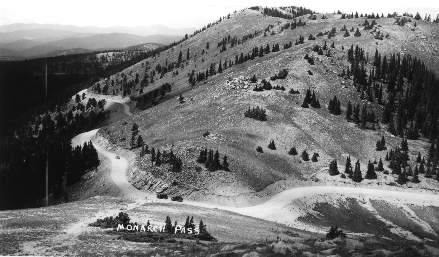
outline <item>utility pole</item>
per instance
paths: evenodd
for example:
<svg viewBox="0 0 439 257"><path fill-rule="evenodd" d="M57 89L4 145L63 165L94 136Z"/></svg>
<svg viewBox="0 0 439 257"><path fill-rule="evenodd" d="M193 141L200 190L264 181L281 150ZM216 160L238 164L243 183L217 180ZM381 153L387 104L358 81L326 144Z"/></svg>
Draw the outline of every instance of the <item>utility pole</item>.
<svg viewBox="0 0 439 257"><path fill-rule="evenodd" d="M46 189L45 196L46 194L45 201L47 207L49 204L49 184L48 165L48 151L47 138L47 134L46 137L45 141L46 155ZM47 110L47 58L45 58L45 100L46 112Z"/></svg>

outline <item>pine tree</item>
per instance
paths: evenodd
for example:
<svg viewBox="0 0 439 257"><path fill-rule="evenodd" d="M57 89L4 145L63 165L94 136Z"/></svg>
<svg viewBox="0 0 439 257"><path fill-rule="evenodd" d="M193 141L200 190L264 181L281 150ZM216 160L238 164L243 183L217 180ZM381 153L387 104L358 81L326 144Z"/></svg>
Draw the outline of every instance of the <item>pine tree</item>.
<svg viewBox="0 0 439 257"><path fill-rule="evenodd" d="M358 160L357 161L355 165L355 168L352 179L355 182L361 182L363 180L361 172L360 164Z"/></svg>
<svg viewBox="0 0 439 257"><path fill-rule="evenodd" d="M223 158L223 162L222 167L225 171L229 171L229 164L227 160L227 156L225 155Z"/></svg>
<svg viewBox="0 0 439 257"><path fill-rule="evenodd" d="M178 63L181 63L182 59L182 53L180 50L178 57Z"/></svg>
<svg viewBox="0 0 439 257"><path fill-rule="evenodd" d="M189 226L194 232L195 228L195 224L193 218L193 216L192 216L189 223Z"/></svg>
<svg viewBox="0 0 439 257"><path fill-rule="evenodd" d="M167 216L165 222L165 232L170 233L168 234L173 234L174 232L173 228L172 230L173 225L172 227L172 222L169 216Z"/></svg>
<svg viewBox="0 0 439 257"><path fill-rule="evenodd" d="M207 230L207 226L204 224L202 220L200 220L199 227L199 233L197 237L201 240L210 241L216 240Z"/></svg>
<svg viewBox="0 0 439 257"><path fill-rule="evenodd" d="M431 164L429 163L427 163L427 168L424 176L427 178L432 178L432 173Z"/></svg>
<svg viewBox="0 0 439 257"><path fill-rule="evenodd" d="M418 166L416 166L414 170L413 178L412 179L412 183L419 183L420 181L418 176L419 176Z"/></svg>
<svg viewBox="0 0 439 257"><path fill-rule="evenodd" d="M268 148L272 150L276 150L276 146L275 145L274 140L271 140L268 146Z"/></svg>
<svg viewBox="0 0 439 257"><path fill-rule="evenodd" d="M329 173L331 176L338 175L340 174L338 170L337 162L335 159L331 161L329 165Z"/></svg>
<svg viewBox="0 0 439 257"><path fill-rule="evenodd" d="M188 228L190 228L190 219L188 215L187 217L184 225L185 231L188 231Z"/></svg>
<svg viewBox="0 0 439 257"><path fill-rule="evenodd" d="M400 184L405 184L407 181L406 171L405 166L402 172L400 172L400 174L398 176L397 182Z"/></svg>
<svg viewBox="0 0 439 257"><path fill-rule="evenodd" d="M295 147L293 147L289 150L288 154L291 155L297 155L298 153Z"/></svg>
<svg viewBox="0 0 439 257"><path fill-rule="evenodd" d="M413 176L413 173L412 168L409 164L407 171L406 175L407 173L407 176Z"/></svg>
<svg viewBox="0 0 439 257"><path fill-rule="evenodd" d="M162 163L160 150L157 150L156 158L155 163L156 166L160 166L161 164Z"/></svg>
<svg viewBox="0 0 439 257"><path fill-rule="evenodd" d="M388 131L393 135L397 134L396 133L395 125L393 119L393 117L391 117L389 123L388 127Z"/></svg>
<svg viewBox="0 0 439 257"><path fill-rule="evenodd" d="M309 161L309 155L306 151L305 149L304 151L303 151L301 156L304 161Z"/></svg>
<svg viewBox="0 0 439 257"><path fill-rule="evenodd" d="M377 179L377 176L374 169L374 166L370 161L369 159L367 171L365 177L365 179Z"/></svg>
<svg viewBox="0 0 439 257"><path fill-rule="evenodd" d="M319 154L318 153L314 153L311 159L312 162L318 162L318 158Z"/></svg>
<svg viewBox="0 0 439 257"><path fill-rule="evenodd" d="M155 162L156 157L155 150L153 147L151 150L151 163Z"/></svg>
<svg viewBox="0 0 439 257"><path fill-rule="evenodd" d="M136 136L137 136L139 132L139 128L137 124L135 123L133 123L133 125L131 129L132 133L131 142L131 147L135 148L134 147L136 146L135 141L136 143Z"/></svg>
<svg viewBox="0 0 439 257"><path fill-rule="evenodd" d="M378 167L377 170L380 171L384 171L384 168L383 163L381 157L378 163Z"/></svg>
<svg viewBox="0 0 439 257"><path fill-rule="evenodd" d="M303 108L309 108L309 106L306 100L306 98L305 98L301 106Z"/></svg>
<svg viewBox="0 0 439 257"><path fill-rule="evenodd" d="M349 155L346 159L345 169L344 173L348 174L348 177L351 177L353 174L351 162L350 156Z"/></svg>
<svg viewBox="0 0 439 257"><path fill-rule="evenodd" d="M219 153L217 149L214 155L213 162L213 171L215 171L221 168L221 162L220 164Z"/></svg>
<svg viewBox="0 0 439 257"><path fill-rule="evenodd" d="M424 164L423 162L420 163L419 172L420 174L424 174L425 173L425 169Z"/></svg>
<svg viewBox="0 0 439 257"><path fill-rule="evenodd" d="M205 166L209 171L213 171L214 169L213 170L214 166L214 163L213 150L210 150L209 149L207 157L208 156Z"/></svg>
<svg viewBox="0 0 439 257"><path fill-rule="evenodd" d="M137 139L137 147L142 147L144 143L143 139L141 135L139 135Z"/></svg>

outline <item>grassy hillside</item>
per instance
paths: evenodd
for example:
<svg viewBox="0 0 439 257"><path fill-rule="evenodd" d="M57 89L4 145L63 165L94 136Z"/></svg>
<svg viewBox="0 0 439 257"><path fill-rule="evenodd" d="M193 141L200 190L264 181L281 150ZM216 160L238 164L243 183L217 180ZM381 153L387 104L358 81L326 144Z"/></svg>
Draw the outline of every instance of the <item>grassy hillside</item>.
<svg viewBox="0 0 439 257"><path fill-rule="evenodd" d="M166 83L172 84L172 92L157 105L142 111L146 104L141 101L133 102L139 109L134 118L111 125L99 132L111 143L130 149L131 129L133 122L140 126L139 132L148 146L176 153L183 158L183 173L168 172L169 165L158 167L150 163L150 155L132 158L131 180L139 188L147 190L151 182L160 182L156 190L164 190L175 194L179 193L198 200L222 199L216 201L228 205L253 204L266 195L271 195L280 181L287 180L287 187L294 186L328 165L330 159L337 159L341 170L347 155L360 162L364 176L368 161L385 157L386 151L375 152L375 143L383 135L386 139L388 150L400 144L401 139L393 137L386 130L386 125L379 123L375 130L363 129L344 118L348 99L354 104L365 105L380 116L382 111L382 106L361 99L351 81L337 75L348 68L347 51L353 44L358 45L366 51L369 60L366 69L372 69L372 58L377 48L383 55L398 52L417 56L426 62L427 67L436 69L439 60L436 54L439 45L435 37L439 25L418 20L416 29L412 32L410 24L401 27L394 24L395 18L384 18L376 19L379 31L385 36L383 40L374 39L374 35L360 26L366 18L340 19L341 15L326 14L328 19L322 19L320 14L313 20L303 17L296 18L307 24L293 29L281 29L289 20L264 15L260 12L247 9L234 14L195 36L153 58L148 59L128 68L121 73L109 77L107 81L120 81L122 73L131 75L128 79L133 79L135 74L139 74L140 81L147 73L149 81L156 66L177 61L181 50L183 57L178 69L167 73L154 75L153 83L147 83L146 87L139 83L132 90L132 99L138 99L140 87L146 94ZM210 68L211 64L227 61L235 62L235 55L251 53L253 48L269 45L271 49L276 42L282 49L233 66L192 86L188 82L189 73L194 70L196 74ZM209 172L196 161L201 148L218 149L221 158L227 154L230 165L230 171ZM256 84L242 84L238 90L228 80L244 76L250 78L255 74L259 84L263 78L267 80L285 68L288 72L287 78L270 81L273 86L282 86L287 90L252 91ZM229 35L239 39L256 31L261 31L257 36L231 48L229 43L225 51L216 45ZM308 88L315 92L323 108L302 108L301 104ZM425 155L429 143L422 139L409 141L410 155L412 159L420 152ZM259 121L244 117L244 111L257 106L266 109L267 121ZM339 116L330 114L326 107L335 94L340 101L343 113ZM311 52L316 43L322 46L326 40L328 46L334 42L335 48L331 48L331 58ZM361 36L344 37L340 29L344 26L361 30ZM311 155L319 153L318 162L303 161L300 156L304 149ZM334 37L316 36L320 32L330 31L334 26L337 32ZM120 94L121 85L116 82L108 91ZM307 54L314 57L315 65L311 65L303 58ZM287 155L293 145L298 150L298 156ZM294 45L299 36L305 37L304 44ZM270 150L267 146L274 139L277 150ZM283 49L284 44L293 42L292 48ZM257 153L256 146L262 146L264 153ZM288 94L291 89L298 90L301 94ZM184 103L176 99L181 93L184 98ZM430 182L432 189L438 186L436 182ZM311 33L317 40L307 40ZM207 130L212 135L207 137L202 136ZM134 149L135 154L139 155L140 149ZM186 58L188 48L190 58ZM207 42L211 46L206 49Z"/></svg>

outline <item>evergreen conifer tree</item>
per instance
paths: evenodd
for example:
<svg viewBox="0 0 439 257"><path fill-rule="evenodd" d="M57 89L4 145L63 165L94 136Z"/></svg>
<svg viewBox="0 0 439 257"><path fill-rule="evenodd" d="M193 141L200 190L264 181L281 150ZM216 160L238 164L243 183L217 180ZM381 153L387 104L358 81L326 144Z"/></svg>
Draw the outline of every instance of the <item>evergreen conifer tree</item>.
<svg viewBox="0 0 439 257"><path fill-rule="evenodd" d="M303 108L309 108L309 106L306 100L306 98L305 98L301 106Z"/></svg>
<svg viewBox="0 0 439 257"><path fill-rule="evenodd" d="M275 145L274 140L271 140L268 146L268 148L272 150L276 150L276 146Z"/></svg>
<svg viewBox="0 0 439 257"><path fill-rule="evenodd" d="M398 176L397 182L400 184L405 184L407 181L406 171L405 166Z"/></svg>
<svg viewBox="0 0 439 257"><path fill-rule="evenodd" d="M213 170L215 171L221 168L221 162L220 164L219 153L217 149L214 155L213 164Z"/></svg>
<svg viewBox="0 0 439 257"><path fill-rule="evenodd" d="M157 150L156 158L155 163L156 166L160 166L162 162L160 150Z"/></svg>
<svg viewBox="0 0 439 257"><path fill-rule="evenodd" d="M383 163L381 157L378 163L378 167L377 170L380 171L384 171L384 168Z"/></svg>
<svg viewBox="0 0 439 257"><path fill-rule="evenodd" d="M344 173L348 174L348 177L350 177L354 174L353 173L351 162L350 156L349 155L346 159L345 169Z"/></svg>
<svg viewBox="0 0 439 257"><path fill-rule="evenodd" d="M420 174L424 174L425 172L424 162L423 164L422 162L420 163L419 172Z"/></svg>
<svg viewBox="0 0 439 257"><path fill-rule="evenodd" d="M353 179L354 182L361 182L363 180L361 172L360 164L358 160L357 161L355 165L355 168L352 179Z"/></svg>
<svg viewBox="0 0 439 257"><path fill-rule="evenodd" d="M156 157L155 150L153 147L151 150L151 163L155 162Z"/></svg>
<svg viewBox="0 0 439 257"><path fill-rule="evenodd" d="M137 147L142 147L144 143L143 139L141 135L139 135L137 139Z"/></svg>
<svg viewBox="0 0 439 257"><path fill-rule="evenodd" d="M337 167L337 162L335 159L331 161L329 165L329 173L331 176L338 175L339 175L338 166Z"/></svg>
<svg viewBox="0 0 439 257"><path fill-rule="evenodd" d="M288 154L291 155L297 155L298 153L295 147L293 147L289 150Z"/></svg>
<svg viewBox="0 0 439 257"><path fill-rule="evenodd" d="M165 232L169 233L170 234L174 233L174 230L172 229L173 225L172 227L172 222L169 216L167 216L165 222Z"/></svg>
<svg viewBox="0 0 439 257"><path fill-rule="evenodd" d="M419 173L418 166L416 166L414 170L414 172L413 177L411 181L413 182L411 183L419 183L420 181L418 175L419 177Z"/></svg>
<svg viewBox="0 0 439 257"><path fill-rule="evenodd" d="M374 166L370 161L369 159L367 171L365 177L365 179L377 179L377 176L374 169Z"/></svg>
<svg viewBox="0 0 439 257"><path fill-rule="evenodd" d="M309 155L306 151L305 149L304 151L303 151L301 156L304 161L309 161Z"/></svg>
<svg viewBox="0 0 439 257"><path fill-rule="evenodd" d="M227 156L225 155L223 158L222 168L226 171L229 171L229 164L227 160Z"/></svg>

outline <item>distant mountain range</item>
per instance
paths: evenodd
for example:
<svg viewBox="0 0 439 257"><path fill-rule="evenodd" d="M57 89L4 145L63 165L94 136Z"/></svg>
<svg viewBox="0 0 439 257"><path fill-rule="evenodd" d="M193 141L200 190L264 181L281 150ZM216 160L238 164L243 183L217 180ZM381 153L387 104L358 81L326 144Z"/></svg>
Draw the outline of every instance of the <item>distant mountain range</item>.
<svg viewBox="0 0 439 257"><path fill-rule="evenodd" d="M194 29L187 28L181 29L174 29L159 25L155 25L139 27L111 27L107 28L93 27L80 27L68 25L44 24L25 24L18 23L14 24L0 26L0 56L10 56L27 58L31 58L45 56L52 56L60 53L77 53L100 50L123 49L131 46L152 43L166 45L179 40L186 34L192 33Z"/></svg>

